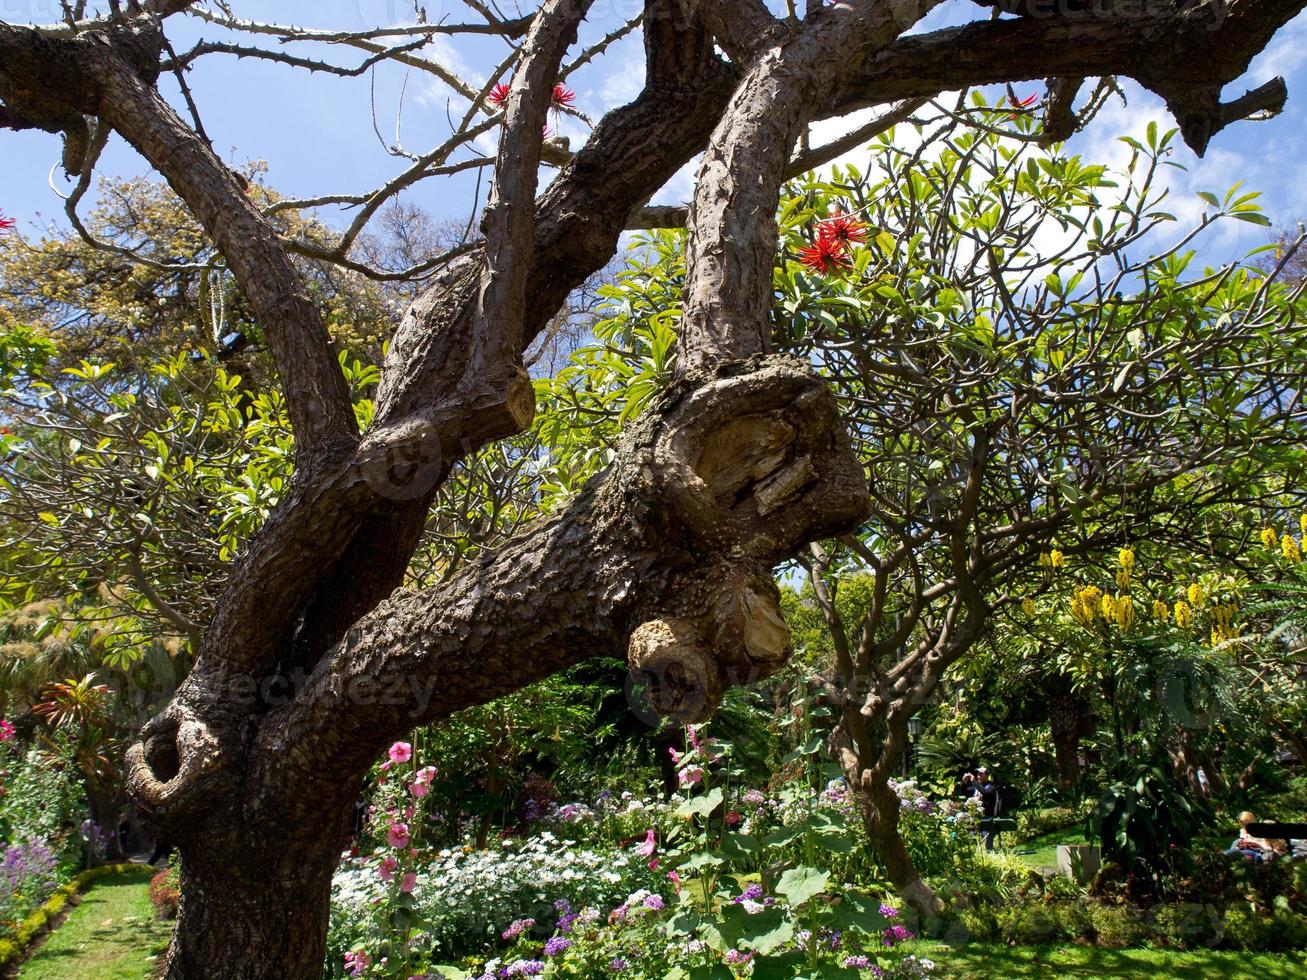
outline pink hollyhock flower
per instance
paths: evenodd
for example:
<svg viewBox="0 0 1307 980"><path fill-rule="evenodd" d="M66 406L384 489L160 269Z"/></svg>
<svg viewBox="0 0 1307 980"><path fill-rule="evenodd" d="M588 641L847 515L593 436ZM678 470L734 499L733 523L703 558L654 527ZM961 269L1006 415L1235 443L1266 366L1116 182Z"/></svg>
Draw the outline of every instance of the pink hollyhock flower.
<svg viewBox="0 0 1307 980"><path fill-rule="evenodd" d="M676 870L672 870L667 873L667 877L671 880L678 894L680 890L680 876Z"/></svg>
<svg viewBox="0 0 1307 980"><path fill-rule="evenodd" d="M391 846L397 849L401 849L407 846L409 842L409 829L407 825L401 822L391 823L388 829L387 836L388 841Z"/></svg>
<svg viewBox="0 0 1307 980"><path fill-rule="evenodd" d="M646 857L652 856L656 849L656 835L654 829L650 828L647 832L645 840L640 849L641 854Z"/></svg>
<svg viewBox="0 0 1307 980"><path fill-rule="evenodd" d="M686 731L687 737L692 747L697 749L701 746L697 736L696 726L692 725L686 725Z"/></svg>
<svg viewBox="0 0 1307 980"><path fill-rule="evenodd" d="M404 813L404 817L405 821L410 821L413 817L415 812L415 808L410 805L405 808Z"/></svg>
<svg viewBox="0 0 1307 980"><path fill-rule="evenodd" d="M404 742L396 742L390 748L388 754L391 761L395 763L406 763L412 758L412 747L410 743Z"/></svg>
<svg viewBox="0 0 1307 980"><path fill-rule="evenodd" d="M4 719L0 719L0 741L7 741L13 739L15 732L15 726L9 721Z"/></svg>
<svg viewBox="0 0 1307 980"><path fill-rule="evenodd" d="M407 872L404 876L401 882L400 887L401 892L410 893L414 890L416 882L416 872Z"/></svg>
<svg viewBox="0 0 1307 980"><path fill-rule="evenodd" d="M724 821L727 827L734 827L739 824L741 817L740 812L733 810L725 814Z"/></svg>
<svg viewBox="0 0 1307 980"><path fill-rule="evenodd" d="M648 863L648 867L652 870L656 870L659 866L659 862L657 858L653 858Z"/></svg>
<svg viewBox="0 0 1307 980"><path fill-rule="evenodd" d="M427 766L420 769L415 776L415 782L429 787L433 782L437 772L435 766Z"/></svg>
<svg viewBox="0 0 1307 980"><path fill-rule="evenodd" d="M674 765L679 765L682 757L682 754L677 751L674 747L669 747L669 753Z"/></svg>
<svg viewBox="0 0 1307 980"><path fill-rule="evenodd" d="M414 797L420 798L425 796L429 791L428 785L424 783L415 781L410 785L409 790Z"/></svg>
<svg viewBox="0 0 1307 980"><path fill-rule="evenodd" d="M681 770L678 774L678 779L679 783L683 788L700 783L703 777L703 769L696 767Z"/></svg>
<svg viewBox="0 0 1307 980"><path fill-rule="evenodd" d="M389 884L393 879L398 866L398 861L393 855L387 855L378 867L378 872L383 881Z"/></svg>
<svg viewBox="0 0 1307 980"><path fill-rule="evenodd" d="M369 955L362 951L354 951L345 953L344 961L347 972L352 976L358 977L365 972L371 964L371 959Z"/></svg>

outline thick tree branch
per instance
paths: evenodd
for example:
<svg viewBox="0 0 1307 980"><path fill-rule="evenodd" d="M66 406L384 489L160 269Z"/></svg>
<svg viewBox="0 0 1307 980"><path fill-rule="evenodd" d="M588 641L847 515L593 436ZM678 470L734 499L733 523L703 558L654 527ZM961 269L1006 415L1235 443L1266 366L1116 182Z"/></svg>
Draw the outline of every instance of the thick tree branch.
<svg viewBox="0 0 1307 980"><path fill-rule="evenodd" d="M490 375L520 364L530 254L533 244L535 199L543 134L561 62L593 0L545 0L525 40L509 91L493 188L483 214L484 258L472 335L471 370Z"/></svg>
<svg viewBox="0 0 1307 980"><path fill-rule="evenodd" d="M1210 3L1190 8L1163 4L1117 12L1063 10L1051 15L975 23L919 35L902 37L869 59L859 70L848 73L818 115L839 115L858 108L978 85L1054 77L1068 78L1119 75L1130 77L1169 101L1235 81L1276 32L1303 9L1305 0L1237 0L1225 6ZM1214 117L1223 125L1236 120L1232 110ZM1255 112L1273 100L1264 99L1244 107ZM1191 126L1191 134L1199 140L1204 128Z"/></svg>
<svg viewBox="0 0 1307 980"><path fill-rule="evenodd" d="M891 42L934 5L930 1L900 0L894 3L845 3L817 12L792 36L773 40L754 60L714 133L699 172L689 216L689 236L678 371L691 372L767 350L772 269L777 237L775 209L793 147L816 106L824 102L842 75Z"/></svg>

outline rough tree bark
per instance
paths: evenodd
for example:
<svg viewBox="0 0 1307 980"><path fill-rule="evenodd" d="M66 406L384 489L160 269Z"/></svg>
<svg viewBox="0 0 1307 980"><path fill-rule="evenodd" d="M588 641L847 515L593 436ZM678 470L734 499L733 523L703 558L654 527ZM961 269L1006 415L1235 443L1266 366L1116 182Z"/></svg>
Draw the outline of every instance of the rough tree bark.
<svg viewBox="0 0 1307 980"><path fill-rule="evenodd" d="M789 652L771 569L810 541L855 527L868 506L862 472L845 439L833 397L804 364L766 356L776 199L794 146L810 120L980 82L1127 73L1168 98L1197 149L1222 125L1283 100L1276 87L1224 106L1217 95L1302 5L1301 0L1235 0L1213 29L1209 7L1161 3L1149 12L1045 11L913 37L899 37L933 4L860 0L810 4L806 19L776 20L759 0L645 0L646 88L634 102L610 113L534 205L542 121L560 61L589 5L583 0L548 0L511 35L521 39L521 58L504 117L494 196L483 223L484 246L447 263L397 327L383 371L374 426L358 434L326 331L275 230L250 204L239 181L157 92L165 18L192 5L186 0L148 0L103 19L34 29L0 24L0 126L63 133L72 170L92 119L117 131L164 175L220 248L268 337L296 436L296 476L277 509L233 568L186 683L128 753L128 786L141 811L180 847L183 899L165 971L168 977L316 978L321 972L330 882L363 773L385 744L414 726L501 695L592 655L628 647L632 669L649 680L659 708L685 720L705 717L726 686L772 672ZM694 153L708 147L692 209L679 380L627 434L613 466L561 513L539 522L450 582L418 593L397 591L432 499L456 459L528 425L534 410L521 351L576 285L610 257L628 220ZM895 813L869 784L868 832L893 854ZM905 714L884 704L891 748L904 740ZM913 882L890 861L898 887L915 896Z"/></svg>

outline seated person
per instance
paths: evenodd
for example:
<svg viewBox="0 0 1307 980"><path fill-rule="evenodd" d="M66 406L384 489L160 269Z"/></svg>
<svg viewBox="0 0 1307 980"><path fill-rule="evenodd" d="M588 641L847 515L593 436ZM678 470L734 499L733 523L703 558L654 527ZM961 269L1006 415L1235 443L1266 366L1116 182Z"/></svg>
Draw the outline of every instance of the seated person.
<svg viewBox="0 0 1307 980"><path fill-rule="evenodd" d="M1251 824L1257 822L1255 815L1248 811L1244 811L1239 815L1240 833L1238 839L1224 853L1230 856L1239 856L1245 859L1259 862L1272 859L1275 855L1274 850L1268 842L1260 838L1252 837L1248 832L1247 827Z"/></svg>

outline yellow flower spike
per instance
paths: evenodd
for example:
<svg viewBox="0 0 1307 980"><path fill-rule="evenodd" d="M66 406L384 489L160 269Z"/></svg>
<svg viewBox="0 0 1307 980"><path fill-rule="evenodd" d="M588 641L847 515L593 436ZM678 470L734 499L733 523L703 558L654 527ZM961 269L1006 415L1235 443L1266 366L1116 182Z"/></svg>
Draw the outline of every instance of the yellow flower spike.
<svg viewBox="0 0 1307 980"><path fill-rule="evenodd" d="M1303 536L1307 537L1307 511L1304 511L1300 516L1300 530Z"/></svg>
<svg viewBox="0 0 1307 980"><path fill-rule="evenodd" d="M1262 542L1267 549L1274 549L1279 542L1279 535L1275 529L1271 527L1267 527L1261 533ZM1307 515L1303 516L1307 519Z"/></svg>
<svg viewBox="0 0 1307 980"><path fill-rule="evenodd" d="M1190 605L1194 607L1200 606L1203 602L1205 597L1201 586L1196 582L1190 584L1187 590L1187 596Z"/></svg>
<svg viewBox="0 0 1307 980"><path fill-rule="evenodd" d="M1117 570L1115 578L1119 589L1124 591L1128 589L1130 584L1131 574L1128 568L1123 567Z"/></svg>
<svg viewBox="0 0 1307 980"><path fill-rule="evenodd" d="M1029 597L1027 597L1022 600L1022 609L1025 615L1033 618L1036 614L1036 605L1033 599Z"/></svg>
<svg viewBox="0 0 1307 980"><path fill-rule="evenodd" d="M1118 595L1115 601L1116 622L1122 630L1129 630L1135 621L1135 613L1132 599L1127 595Z"/></svg>
<svg viewBox="0 0 1307 980"><path fill-rule="evenodd" d="M1154 618L1161 622L1167 622L1169 618L1170 612L1169 606L1165 601L1158 599L1153 602L1153 614Z"/></svg>
<svg viewBox="0 0 1307 980"><path fill-rule="evenodd" d="M1063 569L1065 562L1065 558L1063 552L1057 549L1053 549L1049 554L1050 565L1056 570Z"/></svg>
<svg viewBox="0 0 1307 980"><path fill-rule="evenodd" d="M1045 552L1040 554L1039 559L1039 566L1046 568L1051 567L1051 559L1048 553Z"/></svg>
<svg viewBox="0 0 1307 980"><path fill-rule="evenodd" d="M1302 553L1296 540L1290 535L1286 533L1281 540L1281 548L1284 558L1289 561L1295 563L1299 562L1302 557Z"/></svg>
<svg viewBox="0 0 1307 980"><path fill-rule="evenodd" d="M1101 609L1104 620L1109 623L1114 622L1116 617L1116 605L1115 601L1111 595L1103 594L1101 601Z"/></svg>
<svg viewBox="0 0 1307 980"><path fill-rule="evenodd" d="M1122 569L1128 573L1134 568L1135 562L1135 554L1133 549L1129 547L1122 547L1119 552L1119 563Z"/></svg>
<svg viewBox="0 0 1307 980"><path fill-rule="evenodd" d="M1182 599L1175 603L1174 611L1175 623L1178 628L1188 628L1192 623L1192 609L1190 605Z"/></svg>

